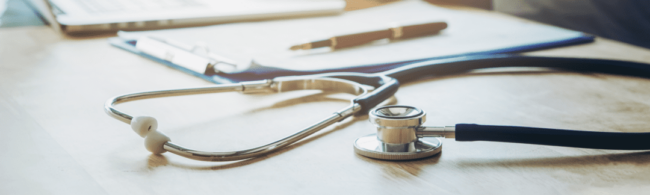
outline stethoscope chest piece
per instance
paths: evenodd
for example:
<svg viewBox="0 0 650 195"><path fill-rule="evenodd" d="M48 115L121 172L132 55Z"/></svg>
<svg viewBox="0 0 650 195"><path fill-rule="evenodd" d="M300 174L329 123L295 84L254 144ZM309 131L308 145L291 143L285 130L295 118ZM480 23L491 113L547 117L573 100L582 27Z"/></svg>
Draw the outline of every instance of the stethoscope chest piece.
<svg viewBox="0 0 650 195"><path fill-rule="evenodd" d="M422 110L414 107L406 106L385 106L370 110L369 117L370 122L376 125L377 133L368 135L357 139L354 143L355 152L360 155L372 158L386 160L408 160L429 157L439 153L442 148L442 143L440 139L435 137L421 138L418 132L420 127L426 120L426 113Z"/></svg>

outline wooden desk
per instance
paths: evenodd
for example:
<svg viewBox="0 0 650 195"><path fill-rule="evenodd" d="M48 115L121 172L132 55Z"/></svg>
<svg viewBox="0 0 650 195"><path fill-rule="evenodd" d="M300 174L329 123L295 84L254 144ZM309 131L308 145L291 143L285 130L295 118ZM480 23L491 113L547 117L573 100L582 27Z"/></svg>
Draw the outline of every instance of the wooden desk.
<svg viewBox="0 0 650 195"><path fill-rule="evenodd" d="M196 162L172 154L152 155L144 149L142 139L131 131L129 126L106 115L103 110L104 100L119 94L147 90L206 86L210 83L108 45L104 37L75 38L58 35L46 26L0 29L0 182L0 194L408 194L641 194L650 192L650 153L643 151L615 151L498 143L444 141L444 151L439 155L421 160L397 162L372 160L353 153L352 143L356 138L373 132L373 128L364 117L349 119L305 140L267 156L238 162ZM604 131L644 132L650 124L650 80L600 74L526 70L505 73L485 72L424 80L403 86L396 96L396 103L418 106L428 111L428 125L450 125L460 122L502 125L519 125ZM129 103L118 106L130 114L156 116L159 120L159 129L167 133L177 143L202 150L223 151L252 147L283 137L346 105L346 100L311 92L303 92L271 96L230 94L190 96ZM650 50L600 38L594 43L526 53L532 55L600 58L650 62ZM510 17L495 13L472 10L492 17Z"/></svg>

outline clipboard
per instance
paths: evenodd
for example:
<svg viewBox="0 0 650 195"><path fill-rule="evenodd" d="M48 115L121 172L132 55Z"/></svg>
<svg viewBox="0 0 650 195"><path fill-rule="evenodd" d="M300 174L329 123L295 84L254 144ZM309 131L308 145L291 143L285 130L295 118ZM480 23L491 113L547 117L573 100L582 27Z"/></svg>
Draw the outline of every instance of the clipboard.
<svg viewBox="0 0 650 195"><path fill-rule="evenodd" d="M584 43L593 42L594 36L579 32L536 23L496 18L484 18L479 15L437 7L425 2L415 1L403 1L373 8L349 12L338 16L257 22L220 25L182 29L132 32L120 32L118 37L109 38L109 44L214 83L234 83L244 81L268 79L280 76L303 75L331 72L357 72L370 73L384 71L420 61L474 55L512 53L551 48ZM449 22L449 28L436 35L395 42L380 42L336 51L327 49L293 52L288 50L288 46L314 35L329 30L329 34L382 27L388 21L405 21L416 16L422 21L442 20ZM252 54L254 61L242 61L242 54ZM264 31L264 34L249 34L241 32ZM205 43L192 45L191 42L209 40ZM264 40L274 40L265 44ZM373 17L375 21L368 20Z"/></svg>

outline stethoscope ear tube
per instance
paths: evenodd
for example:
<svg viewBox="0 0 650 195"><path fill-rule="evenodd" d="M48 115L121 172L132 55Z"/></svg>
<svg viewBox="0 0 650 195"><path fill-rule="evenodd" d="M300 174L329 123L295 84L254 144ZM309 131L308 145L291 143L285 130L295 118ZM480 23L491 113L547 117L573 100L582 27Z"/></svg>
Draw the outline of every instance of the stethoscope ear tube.
<svg viewBox="0 0 650 195"><path fill-rule="evenodd" d="M400 85L399 81L397 79L380 74L351 73L324 73L326 74L311 75L317 77L325 77L343 79L375 87L373 91L361 96L354 99L353 102L358 104L361 106L361 110L355 114L358 115L364 115L368 113L370 109L375 107L392 96L396 93Z"/></svg>
<svg viewBox="0 0 650 195"><path fill-rule="evenodd" d="M650 133L636 133L614 132L599 132L571 130L511 126L499 126L468 124L456 124L455 129L456 141L487 141L534 144L543 145L560 146L599 149L636 150L643 150L650 149Z"/></svg>
<svg viewBox="0 0 650 195"><path fill-rule="evenodd" d="M512 67L532 67L555 68L574 71L613 74L650 78L650 66L645 63L612 60L550 57L525 56L508 54L500 54L498 55L477 55L443 59L439 59L417 62L397 68L380 73L389 77L395 78L402 83L406 83L412 81L428 76L442 76L456 74L478 69L487 68Z"/></svg>
<svg viewBox="0 0 650 195"><path fill-rule="evenodd" d="M364 115L368 113L370 109L378 105L395 94L399 87L399 83L396 79L385 77L386 78L382 81L386 82L381 86L373 91L363 96L357 98L352 101L361 105L361 110L356 113Z"/></svg>

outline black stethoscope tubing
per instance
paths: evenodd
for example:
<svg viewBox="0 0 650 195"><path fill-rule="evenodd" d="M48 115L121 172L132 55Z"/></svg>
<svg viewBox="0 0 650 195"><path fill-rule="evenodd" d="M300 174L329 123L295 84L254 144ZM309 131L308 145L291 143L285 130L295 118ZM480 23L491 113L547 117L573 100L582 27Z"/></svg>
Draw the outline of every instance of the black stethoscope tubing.
<svg viewBox="0 0 650 195"><path fill-rule="evenodd" d="M423 77L442 76L457 74L477 69L507 67L532 67L553 68L573 71L602 73L650 78L650 64L634 62L611 60L529 56L511 55L482 55L445 59L422 61L379 73L328 73L311 76L320 77L328 77L344 79L375 87L374 91L352 101L360 104L362 108L359 114L367 114L369 110L395 94L400 84L410 82ZM456 124L455 128L457 141L489 141L546 145L600 149L639 150L650 149L650 133L599 132L591 131L556 129L513 126L500 126L469 124Z"/></svg>

